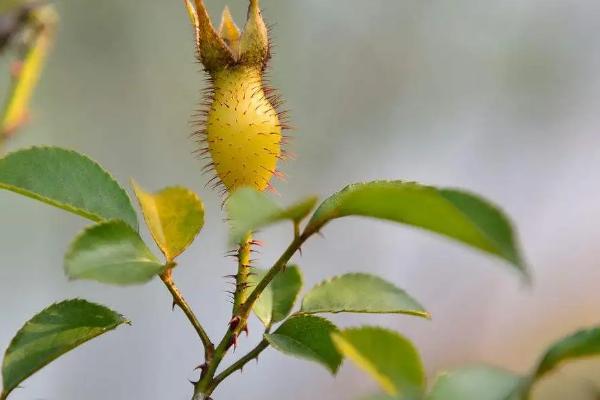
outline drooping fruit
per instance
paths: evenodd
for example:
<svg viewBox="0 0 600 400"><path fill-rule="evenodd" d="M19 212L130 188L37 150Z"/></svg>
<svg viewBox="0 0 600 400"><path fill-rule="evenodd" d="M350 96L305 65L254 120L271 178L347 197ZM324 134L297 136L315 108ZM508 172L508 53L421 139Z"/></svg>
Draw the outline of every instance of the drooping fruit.
<svg viewBox="0 0 600 400"><path fill-rule="evenodd" d="M201 127L198 133L199 141L203 146L199 152L211 159L206 169L214 171L215 175L211 181L215 187L222 184L227 193L244 186L249 186L261 191L270 188L271 177L280 174L276 171L278 160L283 159L282 142L282 130L287 127L282 121L282 114L277 111L279 100L272 89L265 86L264 75L270 56L270 47L267 29L261 15L258 0L250 0L247 22L241 34L226 7L223 13L222 23L218 33L213 27L202 0L195 0L195 6L186 0L196 31L198 56L210 78L211 85L201 115Z"/></svg>

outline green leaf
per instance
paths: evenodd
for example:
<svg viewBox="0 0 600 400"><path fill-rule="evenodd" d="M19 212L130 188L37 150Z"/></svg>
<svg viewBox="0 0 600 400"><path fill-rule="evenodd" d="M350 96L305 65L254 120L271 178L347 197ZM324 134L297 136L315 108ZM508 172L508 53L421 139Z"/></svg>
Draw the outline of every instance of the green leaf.
<svg viewBox="0 0 600 400"><path fill-rule="evenodd" d="M303 280L301 270L296 266L287 266L285 270L276 275L275 277L262 293L254 305L254 312L264 325L268 327L275 323L282 321L288 316L292 309L299 293L302 287ZM251 284L257 284L263 278L267 271L264 270L254 269L250 281Z"/></svg>
<svg viewBox="0 0 600 400"><path fill-rule="evenodd" d="M0 159L0 187L49 204L97 222L114 219L122 220L137 230L137 217L127 194L112 177L95 162L85 156L75 152L59 148L47 147L35 147L12 153Z"/></svg>
<svg viewBox="0 0 600 400"><path fill-rule="evenodd" d="M376 327L350 328L333 335L333 341L340 352L373 377L387 394L394 396L401 395L410 398L418 398L424 392L426 379L421 360L416 350L410 341L395 332Z"/></svg>
<svg viewBox="0 0 600 400"><path fill-rule="evenodd" d="M93 280L104 283L122 285L137 284L147 282L165 269L157 260L136 232L122 221L107 221L86 229L75 239L65 257L65 270L68 277L72 279L80 279Z"/></svg>
<svg viewBox="0 0 600 400"><path fill-rule="evenodd" d="M298 223L304 219L314 207L317 201L316 197L312 197L286 208L282 208L264 193L255 190L251 188L242 188L233 193L226 203L226 208L230 221L230 242L233 244L239 243L247 233L281 221L288 220Z"/></svg>
<svg viewBox="0 0 600 400"><path fill-rule="evenodd" d="M552 345L542 358L538 365L533 379L538 379L554 369L564 362L582 358L591 357L600 355L600 327L596 327L590 329L582 330L559 341Z"/></svg>
<svg viewBox="0 0 600 400"><path fill-rule="evenodd" d="M204 206L199 197L191 191L182 187L169 187L155 194L146 193L139 185L132 181L133 187L141 208L147 225L155 241L169 262L172 261L187 249L204 225Z"/></svg>
<svg viewBox="0 0 600 400"><path fill-rule="evenodd" d="M487 366L475 366L471 367L463 368L451 372L440 374L437 378L426 400L505 400L509 399L521 383L522 379L521 377L511 372Z"/></svg>
<svg viewBox="0 0 600 400"><path fill-rule="evenodd" d="M11 342L5 354L2 369L4 391L0 398L4 398L26 379L39 370L65 353L98 336L114 329L120 325L127 322L122 316L102 306L82 300L68 300L51 306L38 314L25 324Z"/></svg>
<svg viewBox="0 0 600 400"><path fill-rule="evenodd" d="M392 284L376 276L362 273L353 273L336 277L323 282L312 289L305 295L302 303L301 312L310 314L321 313L339 313L343 312L360 313L396 313L413 315L428 318L430 317L421 305L404 291Z"/></svg>
<svg viewBox="0 0 600 400"><path fill-rule="evenodd" d="M325 366L331 373L335 374L341 365L342 357L336 349L331 338L331 334L336 332L337 328L329 321L323 318L308 315L306 316L294 316L285 321L273 334L265 334L265 337L271 346L285 354L317 362Z"/></svg>
<svg viewBox="0 0 600 400"><path fill-rule="evenodd" d="M500 210L485 200L474 195L452 189L443 189L411 183L395 181L377 181L351 185L331 197L321 204L311 219L306 229L309 233L319 231L325 224L334 219L347 216L364 216L404 223L440 234L499 257L512 264L526 275L526 267L518 248L513 229L509 220Z"/></svg>

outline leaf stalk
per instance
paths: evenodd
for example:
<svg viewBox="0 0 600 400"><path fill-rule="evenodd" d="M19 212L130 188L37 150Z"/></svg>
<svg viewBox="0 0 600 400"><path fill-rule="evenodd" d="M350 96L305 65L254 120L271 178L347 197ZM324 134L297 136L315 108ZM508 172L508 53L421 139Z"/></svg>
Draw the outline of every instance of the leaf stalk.
<svg viewBox="0 0 600 400"><path fill-rule="evenodd" d="M175 284L172 277L172 269L173 265L170 264L167 269L160 277L172 296L174 305L179 306L186 316L191 324L193 326L201 340L205 351L205 358L207 363L213 358L215 349L214 346L202 325L199 321L189 305Z"/></svg>

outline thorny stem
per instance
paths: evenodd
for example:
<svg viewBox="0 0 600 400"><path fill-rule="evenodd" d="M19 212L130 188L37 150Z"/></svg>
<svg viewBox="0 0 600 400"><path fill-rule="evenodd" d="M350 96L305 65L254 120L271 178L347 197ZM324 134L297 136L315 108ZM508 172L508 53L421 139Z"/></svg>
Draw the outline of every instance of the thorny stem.
<svg viewBox="0 0 600 400"><path fill-rule="evenodd" d="M263 278L256 286L240 309L240 315L248 315L258 298L274 278L279 273L284 269L291 258L311 235L311 232L304 232L302 235L296 236L292 242Z"/></svg>
<svg viewBox="0 0 600 400"><path fill-rule="evenodd" d="M240 307L237 315L241 321L246 321L251 311L254 304L265 289L278 273L284 269L290 259L300 248L303 244L314 232L314 230L306 231L301 235L295 236L292 242L250 294L246 300ZM203 373L199 382L195 384L194 398L206 398L211 395L218 385L222 380L215 384L216 379L215 375L219 365L237 337L243 328L243 323L235 325L231 325L220 342L215 350L214 356L211 362L207 363L207 368ZM241 360L247 359L245 355ZM239 368L244 365L236 365ZM229 371L231 367L224 371ZM236 370L234 370L228 373L230 374Z"/></svg>
<svg viewBox="0 0 600 400"><path fill-rule="evenodd" d="M240 307L246 300L248 293L249 278L251 271L251 259L252 235L248 233L241 242L237 255L238 263L238 268L235 280L234 303L232 313L234 318L236 316Z"/></svg>
<svg viewBox="0 0 600 400"><path fill-rule="evenodd" d="M173 298L174 305L179 306L195 329L202 342L205 352L205 358L208 363L212 359L214 354L214 345L201 324L175 284L172 277L172 269L168 268L160 277L163 282L171 294Z"/></svg>

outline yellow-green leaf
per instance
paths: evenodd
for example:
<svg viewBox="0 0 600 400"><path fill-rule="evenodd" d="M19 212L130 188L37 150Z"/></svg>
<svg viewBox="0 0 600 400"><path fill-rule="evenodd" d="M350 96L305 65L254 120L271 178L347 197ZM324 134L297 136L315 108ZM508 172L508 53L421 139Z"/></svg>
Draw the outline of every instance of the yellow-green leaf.
<svg viewBox="0 0 600 400"><path fill-rule="evenodd" d="M437 378L430 392L427 397L427 400L501 400L516 399L519 397L511 397L522 381L521 377L511 372L496 368L487 366L472 366L440 374Z"/></svg>
<svg viewBox="0 0 600 400"><path fill-rule="evenodd" d="M408 398L420 398L425 389L426 380L422 363L419 354L410 341L395 332L376 327L361 327L348 329L332 335L333 341L340 352L375 379L386 393L392 396L401 395Z"/></svg>
<svg viewBox="0 0 600 400"><path fill-rule="evenodd" d="M153 238L169 262L172 261L187 249L204 225L204 207L202 202L196 194L188 189L181 187L170 187L153 194L145 192L140 186L132 182L133 187L143 213L144 218Z"/></svg>
<svg viewBox="0 0 600 400"><path fill-rule="evenodd" d="M316 204L317 199L313 197L308 198L289 207L283 208L265 194L254 189L246 187L238 190L231 195L226 203L226 208L230 221L230 243L236 244L240 242L246 234L255 230L281 221L288 220L297 223L301 221L309 214Z"/></svg>

